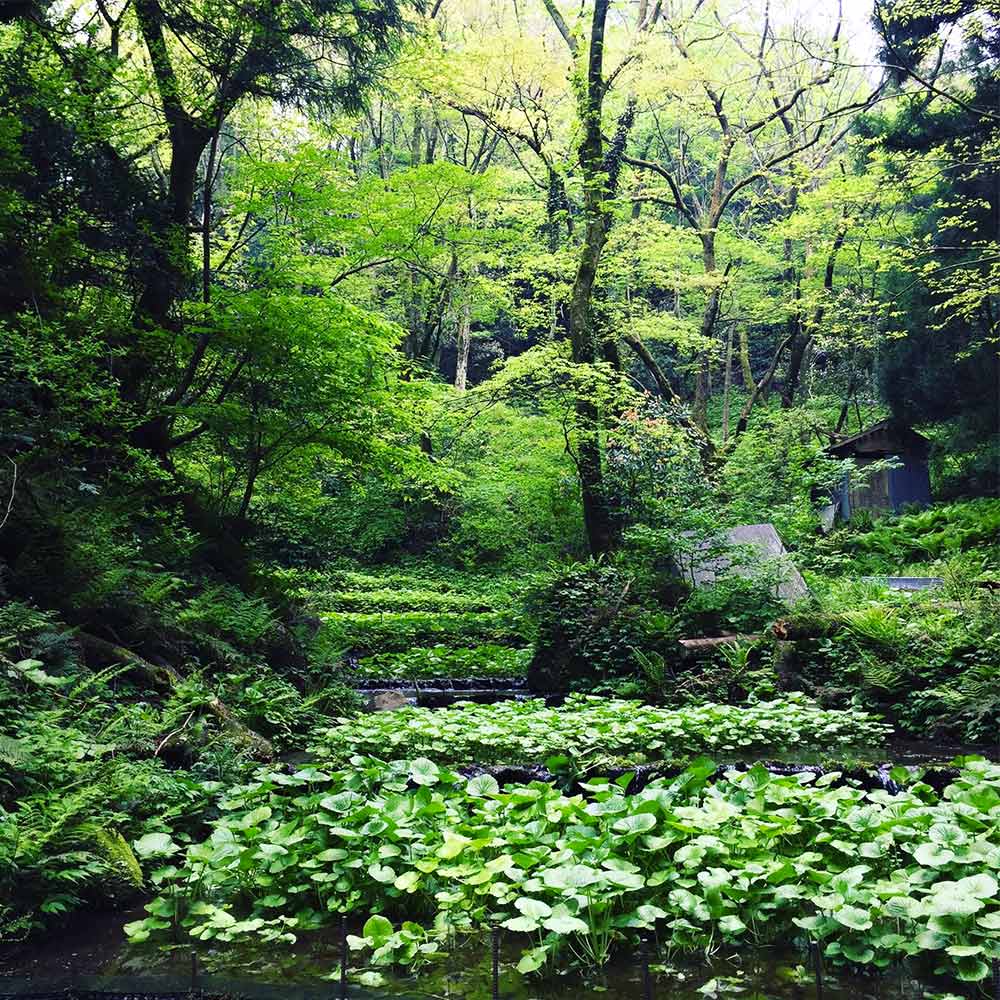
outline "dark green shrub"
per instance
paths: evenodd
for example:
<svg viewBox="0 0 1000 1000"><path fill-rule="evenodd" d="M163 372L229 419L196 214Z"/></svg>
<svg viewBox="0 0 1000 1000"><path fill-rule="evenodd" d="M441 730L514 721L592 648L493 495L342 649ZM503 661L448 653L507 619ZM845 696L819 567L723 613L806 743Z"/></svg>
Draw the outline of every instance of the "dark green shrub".
<svg viewBox="0 0 1000 1000"><path fill-rule="evenodd" d="M333 681L312 694L304 695L288 681L266 670L259 669L253 673L227 675L221 687L222 698L245 725L268 738L278 750L299 749L307 745L309 732L318 725L329 722L329 718L354 714L361 706L361 699L354 690L340 681Z"/></svg>
<svg viewBox="0 0 1000 1000"><path fill-rule="evenodd" d="M590 689L620 679L639 675L641 668L635 652L665 645L672 622L661 614L651 614L650 609L639 602L634 587L634 578L614 566L596 562L576 564L528 596L528 609L537 622L538 632L535 654L529 669L529 688L540 691Z"/></svg>
<svg viewBox="0 0 1000 1000"><path fill-rule="evenodd" d="M774 595L773 582L766 578L747 578L732 574L713 584L695 589L679 609L680 627L686 636L714 636L730 632L753 633L763 630L786 610L785 605Z"/></svg>

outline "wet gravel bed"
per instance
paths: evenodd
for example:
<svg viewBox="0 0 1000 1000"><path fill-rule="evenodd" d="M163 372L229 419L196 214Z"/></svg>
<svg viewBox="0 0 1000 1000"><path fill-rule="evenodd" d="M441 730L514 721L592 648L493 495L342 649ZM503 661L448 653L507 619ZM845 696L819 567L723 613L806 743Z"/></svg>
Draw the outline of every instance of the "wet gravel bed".
<svg viewBox="0 0 1000 1000"><path fill-rule="evenodd" d="M364 692L376 690L436 690L458 692L473 690L478 691L516 691L520 693L527 693L527 679L518 677L504 678L493 677L479 678L473 677L451 678L403 679L370 677L351 678L352 685L357 689Z"/></svg>
<svg viewBox="0 0 1000 1000"><path fill-rule="evenodd" d="M609 778L613 783L626 776L632 777L625 787L626 794L634 794L644 789L654 780L675 778L686 770L686 765L639 765L631 767L596 767L572 774L555 774L543 764L471 765L457 769L458 773L470 778L484 774L492 775L502 787L507 784L525 784L535 781L564 786L568 794L590 795L582 785L596 778ZM720 780L729 770L746 771L759 764L776 776L785 776L805 772L820 776L833 772L841 773L841 780L854 780L868 791L881 789L895 795L900 789L890 775L891 765L886 764L870 767L859 767L853 764L842 767L760 760L725 763L718 766L710 780ZM959 770L953 767L922 768L921 779L940 793L957 775Z"/></svg>

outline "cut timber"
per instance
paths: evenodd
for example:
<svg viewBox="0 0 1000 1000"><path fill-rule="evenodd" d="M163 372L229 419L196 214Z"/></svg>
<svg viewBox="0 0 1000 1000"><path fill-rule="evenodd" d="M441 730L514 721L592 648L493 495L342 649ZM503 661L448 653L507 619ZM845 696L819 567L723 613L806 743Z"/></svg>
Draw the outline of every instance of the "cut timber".
<svg viewBox="0 0 1000 1000"><path fill-rule="evenodd" d="M779 620L773 623L772 628L773 635L779 640L794 640L820 638L831 635L837 630L840 624L836 618L832 616L817 615L809 619Z"/></svg>
<svg viewBox="0 0 1000 1000"><path fill-rule="evenodd" d="M756 634L744 635L737 635L733 634L717 637L685 639L680 639L681 655L687 659L694 659L709 655L714 651L724 646L745 643L757 642L762 637Z"/></svg>
<svg viewBox="0 0 1000 1000"><path fill-rule="evenodd" d="M779 581L776 586L776 596L787 604L793 604L809 596L808 588L772 523L735 526L713 538L696 541L692 550L678 556L679 568L695 587L709 586L730 574L746 578L752 578L763 563L771 563L778 571Z"/></svg>
<svg viewBox="0 0 1000 1000"><path fill-rule="evenodd" d="M76 637L85 650L107 662L127 664L133 672L141 676L150 684L161 689L172 691L183 681L182 675L172 667L156 665L128 649L85 632L77 632ZM212 695L205 703L205 708L218 719L233 736L250 750L254 758L267 761L274 758L273 746L268 740L239 722L225 704Z"/></svg>

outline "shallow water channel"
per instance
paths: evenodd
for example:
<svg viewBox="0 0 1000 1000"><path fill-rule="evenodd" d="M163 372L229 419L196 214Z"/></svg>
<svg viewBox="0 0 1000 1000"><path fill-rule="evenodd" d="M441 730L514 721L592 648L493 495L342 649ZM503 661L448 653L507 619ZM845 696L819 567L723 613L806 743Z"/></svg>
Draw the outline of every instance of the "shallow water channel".
<svg viewBox="0 0 1000 1000"><path fill-rule="evenodd" d="M140 907L126 912L81 914L64 929L27 945L0 946L0 995L51 993L72 988L122 993L183 993L193 988L209 994L241 995L258 1000L338 1000L340 936L335 932L313 934L296 943L244 947L199 945L196 962L188 943L169 950L126 944L121 926L144 915ZM665 962L653 956L650 966L652 996L659 1000L711 1000L730 997L745 1000L908 1000L956 990L956 984L936 984L909 971L892 970L880 976L853 976L826 968L820 985L804 951L742 948L739 952ZM493 993L490 941L465 941L439 962L415 974L383 972L384 981L373 987L360 986L354 974L348 996L360 1000L390 997L414 1000L491 1000ZM608 1000L644 1000L647 996L640 957L615 962L603 974L586 977L570 969L545 980L527 979L516 972L519 947L514 940L503 942L499 995L506 1000L571 1000L602 997Z"/></svg>

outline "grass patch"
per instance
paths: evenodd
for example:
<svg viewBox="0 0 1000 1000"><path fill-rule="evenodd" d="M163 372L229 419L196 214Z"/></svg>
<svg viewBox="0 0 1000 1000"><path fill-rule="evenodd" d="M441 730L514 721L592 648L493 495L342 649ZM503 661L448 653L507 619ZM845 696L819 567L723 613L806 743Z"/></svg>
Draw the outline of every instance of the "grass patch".
<svg viewBox="0 0 1000 1000"><path fill-rule="evenodd" d="M322 603L331 611L349 611L366 613L406 611L455 612L482 612L494 610L495 604L489 598L416 589L374 589L370 590L347 590L316 597L317 603Z"/></svg>
<svg viewBox="0 0 1000 1000"><path fill-rule="evenodd" d="M470 648L451 648L441 643L430 647L416 648L400 653L384 653L362 658L358 664L358 675L365 678L396 680L448 678L522 678L526 673L533 651L530 647L514 648L493 644L487 644Z"/></svg>
<svg viewBox="0 0 1000 1000"><path fill-rule="evenodd" d="M404 651L413 647L440 644L466 648L470 642L488 642L507 645L523 644L526 636L509 612L444 612L440 613L408 611L379 613L333 612L323 616L323 641L331 647L360 650L370 653Z"/></svg>

